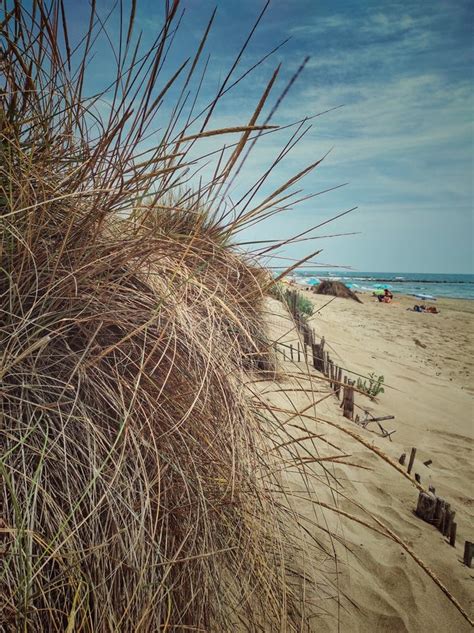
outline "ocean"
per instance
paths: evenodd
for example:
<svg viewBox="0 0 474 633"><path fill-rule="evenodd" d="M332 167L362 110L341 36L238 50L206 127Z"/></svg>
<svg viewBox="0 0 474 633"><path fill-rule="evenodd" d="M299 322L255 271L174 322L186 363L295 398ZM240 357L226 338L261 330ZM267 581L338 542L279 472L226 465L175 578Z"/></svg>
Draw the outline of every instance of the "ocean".
<svg viewBox="0 0 474 633"><path fill-rule="evenodd" d="M366 272L352 272L315 269L301 269L291 274L296 283L310 284L327 279L341 281L356 291L359 290L370 291L387 286L392 292L413 295L421 294L431 296L435 298L453 298L474 300L474 274L447 274Z"/></svg>

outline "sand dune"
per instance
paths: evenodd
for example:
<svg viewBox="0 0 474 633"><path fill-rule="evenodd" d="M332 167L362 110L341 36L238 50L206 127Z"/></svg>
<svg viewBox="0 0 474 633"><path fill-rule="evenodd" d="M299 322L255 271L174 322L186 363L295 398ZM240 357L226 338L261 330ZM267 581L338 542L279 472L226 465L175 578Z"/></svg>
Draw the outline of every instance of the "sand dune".
<svg viewBox="0 0 474 633"><path fill-rule="evenodd" d="M311 322L318 336L324 335L332 355L342 367L364 375L370 372L385 376L385 391L376 402L356 393L356 405L373 413L396 415L386 426L396 430L392 442L343 418L337 401L316 372L307 380L303 363L282 361L282 369L293 376L274 383L263 384L269 398L283 410L282 418L301 437L304 433L321 436L308 440L306 455L317 455L321 461L315 463L311 492L302 494L298 509L308 515L308 531L337 554L335 564L323 557L314 566L323 564L319 587L311 595L315 618L315 631L419 632L472 630L468 622L403 547L380 534L323 506L333 506L371 525L384 524L435 573L466 612L470 613L473 571L462 564L464 540L472 540L473 499L471 494L473 431L473 391L472 377L474 302L447 300L438 301L439 315L414 313L407 310L415 300L397 297L393 304L381 304L364 295L364 304L337 298L314 315ZM423 486L434 485L438 494L447 499L457 513L458 533L456 547L452 548L437 530L414 515L418 491L407 479L363 445L333 425L359 435L395 460L415 446L418 450L414 470L420 475ZM280 341L296 342L297 335L280 303L273 301L269 305L269 320L273 336ZM328 297L307 294L318 309L328 302ZM317 512L311 508L305 497L323 504ZM294 491L303 483L296 480L287 483ZM323 461L335 455L344 455L339 460ZM291 412L306 410L301 417ZM433 461L429 467L422 464L429 459ZM329 537L323 526L335 535ZM325 587L322 578L325 574L328 581Z"/></svg>

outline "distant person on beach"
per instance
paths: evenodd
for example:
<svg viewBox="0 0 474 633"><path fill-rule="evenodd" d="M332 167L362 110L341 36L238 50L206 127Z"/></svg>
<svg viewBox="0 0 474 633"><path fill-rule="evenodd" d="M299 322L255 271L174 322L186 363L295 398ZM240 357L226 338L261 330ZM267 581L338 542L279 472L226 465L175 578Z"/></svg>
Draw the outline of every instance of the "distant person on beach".
<svg viewBox="0 0 474 633"><path fill-rule="evenodd" d="M387 303L391 302L393 298L393 294L386 288L384 290L384 294L382 295L377 295L379 302Z"/></svg>
<svg viewBox="0 0 474 633"><path fill-rule="evenodd" d="M434 314L438 314L439 312L436 306L426 306L423 304L421 305L415 305L413 309L413 311L418 312L430 313Z"/></svg>

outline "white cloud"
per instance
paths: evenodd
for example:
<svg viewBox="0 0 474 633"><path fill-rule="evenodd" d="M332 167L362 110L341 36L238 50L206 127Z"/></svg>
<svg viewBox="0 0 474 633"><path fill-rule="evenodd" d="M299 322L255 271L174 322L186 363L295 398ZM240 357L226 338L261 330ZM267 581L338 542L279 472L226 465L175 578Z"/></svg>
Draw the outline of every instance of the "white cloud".
<svg viewBox="0 0 474 633"><path fill-rule="evenodd" d="M313 19L305 24L295 26L290 29L290 33L296 36L316 37L322 35L331 36L335 33L349 32L358 37L362 36L367 38L394 37L405 32L413 33L430 28L433 23L443 17L438 10L436 13L417 12L412 14L406 12L407 7L402 5L397 8L394 4L390 7L390 11L371 13L367 11L334 14L325 16L315 15Z"/></svg>

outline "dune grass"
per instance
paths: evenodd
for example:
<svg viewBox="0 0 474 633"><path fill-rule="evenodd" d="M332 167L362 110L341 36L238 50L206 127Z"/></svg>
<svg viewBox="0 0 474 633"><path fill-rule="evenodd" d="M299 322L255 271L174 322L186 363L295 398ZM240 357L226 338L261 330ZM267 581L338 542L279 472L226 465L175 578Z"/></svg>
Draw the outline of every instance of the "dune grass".
<svg viewBox="0 0 474 633"><path fill-rule="evenodd" d="M272 371L273 362L264 325L263 302L270 275L232 245L232 235L264 217L290 197L289 187L308 171L302 172L257 204L248 198L240 211L227 212L218 193L242 166L243 151L268 125L258 126L257 119L274 83L273 76L249 122L222 130L209 127L213 109L226 84L196 122L191 111L179 131L173 115L154 149L143 151L142 141L167 92L179 79L183 81L171 113L183 107L185 91L199 63L207 32L188 66L164 81L159 73L170 36L179 18L179 1L168 5L162 29L152 48L143 52L133 37L135 5L132 1L129 22L122 27L116 77L108 91L109 109L104 120L94 110L102 95L89 99L83 93L95 35L104 26L92 6L89 29L78 44L71 43L63 2L33 2L31 11L17 3L5 8L2 25L3 54L0 121L1 251L1 318L2 542L5 563L1 574L2 630L87 632L209 630L300 630L307 625L303 594L291 557L292 529L298 518L287 508L284 512L274 492L282 489L278 445L271 427L276 424L244 389L248 371ZM188 153L201 138L233 134L239 138L208 184L194 191L187 183Z"/></svg>

